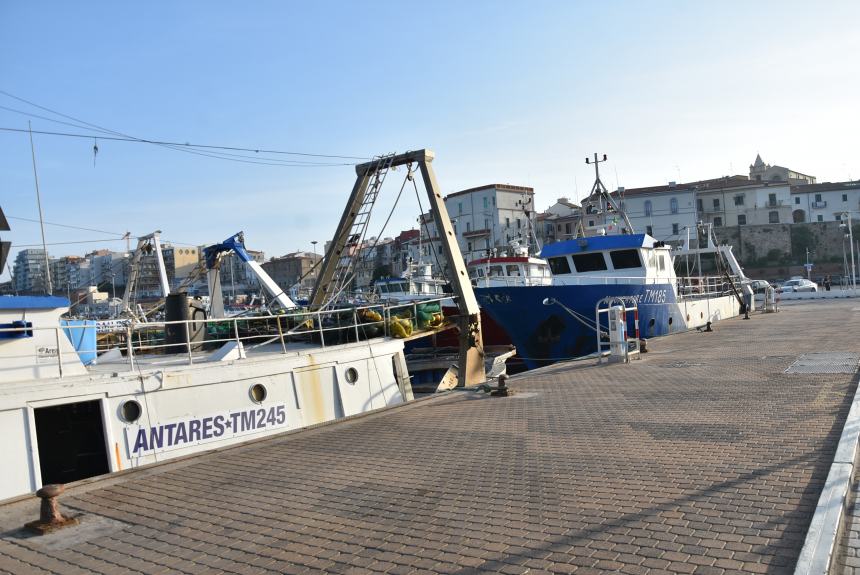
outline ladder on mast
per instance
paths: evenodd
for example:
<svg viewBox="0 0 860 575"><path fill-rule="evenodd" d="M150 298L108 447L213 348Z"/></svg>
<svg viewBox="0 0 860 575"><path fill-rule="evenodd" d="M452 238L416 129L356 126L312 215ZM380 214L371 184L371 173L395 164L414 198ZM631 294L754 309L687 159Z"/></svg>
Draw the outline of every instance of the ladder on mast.
<svg viewBox="0 0 860 575"><path fill-rule="evenodd" d="M361 257L361 253L369 224L372 211L386 177L391 168L394 154L377 158L378 168L372 172L371 180L365 194L357 208L342 251L335 268L330 287L327 291L328 301L324 302L324 307L331 306L348 287L353 278L357 263Z"/></svg>

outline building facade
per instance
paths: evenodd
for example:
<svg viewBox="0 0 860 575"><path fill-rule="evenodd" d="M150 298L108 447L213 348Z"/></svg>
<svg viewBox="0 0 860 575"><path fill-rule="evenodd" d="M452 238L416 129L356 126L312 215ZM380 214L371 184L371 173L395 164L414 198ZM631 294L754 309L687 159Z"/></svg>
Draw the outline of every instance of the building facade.
<svg viewBox="0 0 860 575"><path fill-rule="evenodd" d="M842 182L792 186L791 193L792 220L794 223L839 221L844 213L849 212L853 221L860 221L860 181Z"/></svg>
<svg viewBox="0 0 860 575"><path fill-rule="evenodd" d="M781 166L765 164L758 153L755 160L750 166L749 180L763 182L787 182L791 185L795 185L816 184L816 178Z"/></svg>
<svg viewBox="0 0 860 575"><path fill-rule="evenodd" d="M48 276L49 270L46 263L45 251L41 249L29 248L18 252L13 265L13 278L14 290L22 295L48 294Z"/></svg>
<svg viewBox="0 0 860 575"><path fill-rule="evenodd" d="M272 258L266 262L262 263L262 268L283 290L287 292L302 279L301 288L312 289L316 276L315 272L310 272L313 267L323 256L308 252L295 252L276 258Z"/></svg>

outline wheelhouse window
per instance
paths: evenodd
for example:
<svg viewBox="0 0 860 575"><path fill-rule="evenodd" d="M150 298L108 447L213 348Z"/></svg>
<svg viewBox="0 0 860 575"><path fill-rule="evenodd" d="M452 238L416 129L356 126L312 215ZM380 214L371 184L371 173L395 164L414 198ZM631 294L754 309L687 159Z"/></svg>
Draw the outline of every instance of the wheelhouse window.
<svg viewBox="0 0 860 575"><path fill-rule="evenodd" d="M504 275L503 268L499 264L494 266L490 266L488 272L488 277L500 277Z"/></svg>
<svg viewBox="0 0 860 575"><path fill-rule="evenodd" d="M571 256L573 260L574 265L577 272L586 272L607 270L606 261L602 252L593 252L589 253L575 254Z"/></svg>
<svg viewBox="0 0 860 575"><path fill-rule="evenodd" d="M507 265L507 275L513 277L519 277L520 275L519 265Z"/></svg>
<svg viewBox="0 0 860 575"><path fill-rule="evenodd" d="M634 249L627 250L618 250L610 252L610 256L614 269L629 269L642 267L641 261L638 250Z"/></svg>
<svg viewBox="0 0 860 575"><path fill-rule="evenodd" d="M561 274L567 274L571 273L571 270L568 261L566 257L562 256L563 257L556 257L548 259L549 264L552 274L556 275Z"/></svg>

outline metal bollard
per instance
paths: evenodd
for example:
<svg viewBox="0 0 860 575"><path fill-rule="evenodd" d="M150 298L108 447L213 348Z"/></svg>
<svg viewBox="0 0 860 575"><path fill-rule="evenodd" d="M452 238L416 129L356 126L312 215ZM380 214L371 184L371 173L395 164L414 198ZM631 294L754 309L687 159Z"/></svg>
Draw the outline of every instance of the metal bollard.
<svg viewBox="0 0 860 575"><path fill-rule="evenodd" d="M64 492L64 485L60 484L50 484L42 487L35 494L42 499L40 510L40 519L26 524L24 528L38 535L43 535L71 525L75 525L80 521L75 517L63 517L60 512L57 500L58 496Z"/></svg>
<svg viewBox="0 0 860 575"><path fill-rule="evenodd" d="M506 384L506 381L508 377L505 373L499 375L498 380L498 385L497 389L492 391L490 395L497 397L506 397L510 395L510 391Z"/></svg>

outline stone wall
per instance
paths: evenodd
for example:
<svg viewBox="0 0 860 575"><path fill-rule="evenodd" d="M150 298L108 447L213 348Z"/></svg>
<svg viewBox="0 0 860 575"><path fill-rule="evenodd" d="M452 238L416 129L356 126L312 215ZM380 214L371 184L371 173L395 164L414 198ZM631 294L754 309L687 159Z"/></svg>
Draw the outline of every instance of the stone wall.
<svg viewBox="0 0 860 575"><path fill-rule="evenodd" d="M750 266L800 265L806 261L806 248L810 249L810 261L823 263L827 262L838 263L842 262L844 231L836 221L831 222L815 222L799 224L780 224L736 226L715 228L715 233L719 242L731 245L736 256L743 265Z"/></svg>

